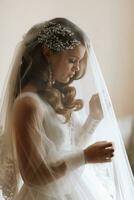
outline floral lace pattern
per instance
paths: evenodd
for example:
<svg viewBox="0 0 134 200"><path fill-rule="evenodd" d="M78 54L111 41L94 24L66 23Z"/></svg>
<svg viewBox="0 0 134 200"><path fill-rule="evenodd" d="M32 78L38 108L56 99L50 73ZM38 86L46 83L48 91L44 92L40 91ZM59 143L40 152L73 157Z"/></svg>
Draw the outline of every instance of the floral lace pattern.
<svg viewBox="0 0 134 200"><path fill-rule="evenodd" d="M0 137L0 190L2 191L2 195L4 199L5 200L11 200L13 197L15 193L17 184L16 184L17 182L16 181L14 161L7 155L5 149L6 151L6 148L8 147L4 146L4 139L2 135Z"/></svg>

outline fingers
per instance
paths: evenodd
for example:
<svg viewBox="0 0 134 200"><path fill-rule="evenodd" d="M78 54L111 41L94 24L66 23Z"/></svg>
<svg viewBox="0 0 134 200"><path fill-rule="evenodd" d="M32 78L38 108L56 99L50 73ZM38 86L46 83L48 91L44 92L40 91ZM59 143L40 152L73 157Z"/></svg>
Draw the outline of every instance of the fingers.
<svg viewBox="0 0 134 200"><path fill-rule="evenodd" d="M104 159L104 162L111 162L113 160L111 158L107 157Z"/></svg>
<svg viewBox="0 0 134 200"><path fill-rule="evenodd" d="M96 98L99 97L99 94L97 93L93 95L92 98Z"/></svg>
<svg viewBox="0 0 134 200"><path fill-rule="evenodd" d="M105 140L106 141L100 141L95 143L98 144L96 143L100 144L102 147L103 148L109 148L114 146L112 142L109 142Z"/></svg>
<svg viewBox="0 0 134 200"><path fill-rule="evenodd" d="M108 144L110 145L108 148L108 145L105 145L104 152L104 162L111 162L114 155L114 151L113 144L111 143Z"/></svg>
<svg viewBox="0 0 134 200"><path fill-rule="evenodd" d="M104 155L107 156L113 155L114 153L114 149L105 149L104 151Z"/></svg>
<svg viewBox="0 0 134 200"><path fill-rule="evenodd" d="M114 155L114 153L112 152L107 152L104 154L105 158L112 158Z"/></svg>
<svg viewBox="0 0 134 200"><path fill-rule="evenodd" d="M101 104L100 99L98 93L97 95L93 95L90 100L90 102L94 102L101 107Z"/></svg>
<svg viewBox="0 0 134 200"><path fill-rule="evenodd" d="M114 155L114 151L113 144L112 142L102 141L100 143L102 151L102 155L101 162L111 162Z"/></svg>
<svg viewBox="0 0 134 200"><path fill-rule="evenodd" d="M96 94L92 96L89 102L90 113L93 118L96 119L101 120L103 117L103 111L100 99L98 94Z"/></svg>
<svg viewBox="0 0 134 200"><path fill-rule="evenodd" d="M97 142L91 145L85 150L85 154L88 161L88 162L95 163L111 162L112 160L113 155L114 157L114 152L113 143L111 142L104 141L101 141Z"/></svg>
<svg viewBox="0 0 134 200"><path fill-rule="evenodd" d="M105 157L101 159L97 162L99 163L112 162L112 157Z"/></svg>
<svg viewBox="0 0 134 200"><path fill-rule="evenodd" d="M110 157L108 156L112 157L114 154L114 150L113 143L111 142L105 142L101 144L103 145L102 146L104 153L104 155Z"/></svg>
<svg viewBox="0 0 134 200"><path fill-rule="evenodd" d="M105 157L103 157L101 161L104 162L111 162L114 155L112 154L110 155L105 155Z"/></svg>
<svg viewBox="0 0 134 200"><path fill-rule="evenodd" d="M102 142L102 148L106 148L113 147L113 143L111 142L110 142L104 141L106 142Z"/></svg>
<svg viewBox="0 0 134 200"><path fill-rule="evenodd" d="M100 103L100 99L99 94L96 94L92 96L92 99L98 101L98 103Z"/></svg>

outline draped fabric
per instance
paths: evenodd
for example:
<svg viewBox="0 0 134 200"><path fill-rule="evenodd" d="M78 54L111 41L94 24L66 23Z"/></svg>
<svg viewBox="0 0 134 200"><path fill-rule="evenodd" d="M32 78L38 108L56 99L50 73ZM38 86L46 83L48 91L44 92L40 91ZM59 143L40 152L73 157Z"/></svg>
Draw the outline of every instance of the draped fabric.
<svg viewBox="0 0 134 200"><path fill-rule="evenodd" d="M16 50L15 57L13 60L12 69L10 69L7 78L8 82L3 90L2 97L2 102L0 106L0 123L1 127L0 146L0 181L1 199L6 200L92 200L132 200L134 195L134 188L133 177L124 146L121 135L106 86L100 70L100 67L95 56L92 46L89 51L89 62L87 67L86 80L87 85L83 85L83 80L76 81L72 84L76 87L77 95L87 101L84 88L90 88L88 90L90 97L94 94L98 93L100 98L104 116L101 122L91 118L90 115L86 109L84 110L73 112L71 119L68 123L64 123L64 118L55 112L53 108L45 101L40 98L36 93L28 92L23 93L14 100L11 89L15 87L15 79L19 69L16 67L20 65L20 60L25 48L24 48L23 41ZM83 149L95 142L103 140L112 141L115 147L115 155L112 162L101 164L85 164ZM17 108L17 106L22 100L29 104L31 103L35 105L37 109L33 112L29 122L28 120L23 128L28 131L21 137L30 137L29 142L26 149L20 137L20 138L16 136L13 124L13 115ZM21 149L26 163L30 163L30 169L27 168L27 164L24 169L19 161L19 153L16 149ZM23 112L18 115L18 123L20 115L24 113ZM10 74L14 75L9 77Z"/></svg>

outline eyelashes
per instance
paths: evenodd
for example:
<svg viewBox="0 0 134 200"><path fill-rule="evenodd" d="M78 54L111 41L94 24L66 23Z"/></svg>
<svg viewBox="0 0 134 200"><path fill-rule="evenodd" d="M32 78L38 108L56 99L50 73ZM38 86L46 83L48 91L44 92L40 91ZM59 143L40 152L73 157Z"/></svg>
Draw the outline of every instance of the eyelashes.
<svg viewBox="0 0 134 200"><path fill-rule="evenodd" d="M69 59L69 63L75 64L76 62L77 64L77 60L73 59Z"/></svg>

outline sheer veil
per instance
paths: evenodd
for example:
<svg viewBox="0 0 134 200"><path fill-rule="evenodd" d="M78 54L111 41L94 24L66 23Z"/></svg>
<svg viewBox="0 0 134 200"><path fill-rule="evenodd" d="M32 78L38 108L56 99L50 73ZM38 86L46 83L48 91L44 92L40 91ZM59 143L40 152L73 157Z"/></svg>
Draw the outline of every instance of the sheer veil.
<svg viewBox="0 0 134 200"><path fill-rule="evenodd" d="M119 127L117 121L113 108L109 94L103 77L101 71L100 66L95 55L92 44L90 44L89 60L88 67L88 71L86 75L86 80L85 82L90 84L89 89L90 96L98 92L100 98L104 116L103 120L101 122L92 135L89 136L89 143L94 143L92 142L104 140L111 141L114 143L115 151L115 155L112 163L106 164L93 165L92 167L86 166L85 175L92 174L95 180L98 179L95 183L93 191L95 187L98 193L97 187L101 188L100 183L105 186L110 193L111 191L111 197L118 200L133 199L134 191L134 181L132 172L129 163L124 145ZM81 97L85 98L85 92L82 88L84 84L80 83L75 83L78 92ZM87 113L87 109L86 107L84 112L83 110L83 115ZM94 173L89 173L88 170L90 170ZM97 199L100 199L101 194ZM87 93L87 88L86 91ZM100 190L102 193L101 189Z"/></svg>
<svg viewBox="0 0 134 200"><path fill-rule="evenodd" d="M22 40L16 47L12 61L11 65L10 65L4 84L4 88L3 86L1 94L0 111L0 126L1 130L0 137L0 188L2 197L6 199L12 199L12 198L17 191L18 190L17 175L18 175L15 155L14 150L14 143L12 139L12 132L10 128L11 114L11 112L14 100L14 93L16 89L16 84L15 86L18 77L17 76L19 72L19 67L21 63L22 56L24 52L25 48Z"/></svg>
<svg viewBox="0 0 134 200"><path fill-rule="evenodd" d="M101 74L99 66L95 57L94 51L92 50L90 61L93 62L96 67L92 68L94 74L95 80L100 96L103 108L103 111L105 115L107 118L107 122L109 126L108 130L107 131L108 134L107 135L108 139L110 139L114 141L116 151L115 158L113 164L113 171L115 176L115 180L116 188L118 189L119 193L116 193L119 195L118 199L120 196L121 195L125 197L126 194L126 198L130 199L133 197L131 196L133 193L133 178L132 174L127 157L123 143L123 142L119 128L117 122L112 106L112 104L106 88L105 83ZM122 190L125 193L123 194L122 195Z"/></svg>
<svg viewBox="0 0 134 200"><path fill-rule="evenodd" d="M73 174L71 175L71 179L77 178L79 174L84 183L79 190L84 195L80 198L83 200L88 200L87 194L89 194L89 189L93 200L132 200L134 195L134 182L133 177L120 132L109 95L107 90L106 85L101 72L100 67L94 52L92 45L90 43L89 56L86 75L81 80L75 81L71 84L76 87L77 95L82 98L87 102L87 94L84 93L84 87L89 87L89 98L94 94L98 93L100 98L103 111L104 117L101 122L97 126L92 128L92 131L86 131L81 128L79 132L78 149L84 148L97 141L103 140L112 141L115 147L115 155L111 163L101 164L94 164L86 165L79 172L76 176ZM25 41L30 39L29 37L34 37L29 35L29 36L24 38L17 46L15 51L13 60L9 69L1 96L0 109L0 125L1 129L0 142L0 188L2 195L3 199L7 200L12 199L17 192L21 186L20 177L19 173L15 146L14 142L15 142L10 124L12 115L12 110L16 89L16 85L17 79L19 79L18 75L20 68L22 56L25 50ZM74 115L82 125L86 119L89 112L85 109L74 113ZM60 199L64 199L57 188L54 192L58 191ZM50 146L50 140L49 142L45 137L46 145ZM83 85L83 80L86 79L87 86ZM50 162L44 159L47 165ZM62 181L68 181L64 177ZM56 154L51 157L52 160ZM37 186L33 188L39 189ZM75 126L75 120L74 122L74 128Z"/></svg>

